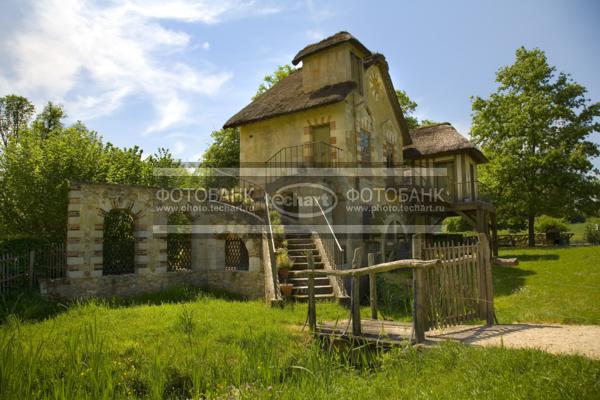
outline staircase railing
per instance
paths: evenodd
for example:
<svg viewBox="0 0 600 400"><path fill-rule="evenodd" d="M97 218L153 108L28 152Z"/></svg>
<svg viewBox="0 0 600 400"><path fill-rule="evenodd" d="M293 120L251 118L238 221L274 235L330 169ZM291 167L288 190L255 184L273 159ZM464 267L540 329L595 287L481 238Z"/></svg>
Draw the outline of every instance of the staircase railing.
<svg viewBox="0 0 600 400"><path fill-rule="evenodd" d="M319 209L322 217L325 221L328 228L328 233L319 233L319 237L321 241L330 265L332 269L337 270L345 263L345 257L344 250L340 244L338 239L324 211L317 198L313 196L313 198ZM336 280L337 284L342 296L346 296L346 292L344 288L343 279L340 277L331 277Z"/></svg>
<svg viewBox="0 0 600 400"><path fill-rule="evenodd" d="M312 142L299 145L284 147L279 150L265 162L266 172L266 185L283 176L289 176L298 174L298 169L305 168L332 168L337 169L341 161L342 149L324 142Z"/></svg>
<svg viewBox="0 0 600 400"><path fill-rule="evenodd" d="M270 255L270 259L272 279L273 287L276 299L281 299L282 297L279 285L277 270L276 259L277 248L276 250L275 242L271 220L270 209L270 202L269 197L267 193L265 193L266 215L267 213L268 230Z"/></svg>

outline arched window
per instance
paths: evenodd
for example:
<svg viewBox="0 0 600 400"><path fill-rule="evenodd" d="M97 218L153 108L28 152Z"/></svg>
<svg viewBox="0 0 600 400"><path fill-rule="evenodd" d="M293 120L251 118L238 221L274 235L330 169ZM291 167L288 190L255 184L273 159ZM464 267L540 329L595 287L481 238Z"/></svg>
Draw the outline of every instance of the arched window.
<svg viewBox="0 0 600 400"><path fill-rule="evenodd" d="M167 234L167 267L168 271L174 271L187 270L191 269L191 251L192 247L191 232L189 229L190 221L189 217L185 214L181 212L176 212L169 215L168 221L169 231Z"/></svg>
<svg viewBox="0 0 600 400"><path fill-rule="evenodd" d="M243 241L239 237L232 235L227 238L225 244L225 269L230 271L235 270L248 271L249 267L249 257L247 249Z"/></svg>
<svg viewBox="0 0 600 400"><path fill-rule="evenodd" d="M119 209L113 209L106 214L104 220L103 249L103 275L113 275L135 273L135 251L134 220L130 213L125 210Z"/></svg>

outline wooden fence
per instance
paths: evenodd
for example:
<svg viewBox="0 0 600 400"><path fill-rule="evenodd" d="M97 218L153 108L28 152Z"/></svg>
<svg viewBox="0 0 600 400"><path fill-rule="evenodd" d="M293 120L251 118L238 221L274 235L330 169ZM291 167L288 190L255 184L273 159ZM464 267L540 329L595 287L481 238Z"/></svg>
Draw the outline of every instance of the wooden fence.
<svg viewBox="0 0 600 400"><path fill-rule="evenodd" d="M15 253L7 252L0 254L0 294L4 294L15 288L22 287L33 287L38 283L39 279L55 279L65 276L66 266L66 255L64 242L63 243L51 244L32 250Z"/></svg>
<svg viewBox="0 0 600 400"><path fill-rule="evenodd" d="M372 319L377 319L377 297L376 274L409 267L413 272L413 329L416 342L424 342L426 331L482 319L489 325L494 324L494 312L491 273L491 253L487 235L479 234L478 241L463 244L435 243L428 242L418 234L413 236L413 259L395 261L373 265L374 255L369 253L369 266L360 268L361 248L355 249L352 270L315 270L313 259L309 253L309 269L297 272L297 277L308 277L308 320L311 330L316 331L316 311L314 277L326 275L352 278L351 305L352 336L361 336L359 281L361 276L368 275L370 279L369 299Z"/></svg>
<svg viewBox="0 0 600 400"><path fill-rule="evenodd" d="M414 271L415 306L413 315L422 325L419 330L423 331L457 325L480 319L485 320L489 324L493 324L494 318L491 267L491 256L487 235L479 233L477 242L469 241L463 244L459 244L448 242L429 242L417 236L413 239L413 253L415 259L439 259L441 264L425 269L418 269Z"/></svg>

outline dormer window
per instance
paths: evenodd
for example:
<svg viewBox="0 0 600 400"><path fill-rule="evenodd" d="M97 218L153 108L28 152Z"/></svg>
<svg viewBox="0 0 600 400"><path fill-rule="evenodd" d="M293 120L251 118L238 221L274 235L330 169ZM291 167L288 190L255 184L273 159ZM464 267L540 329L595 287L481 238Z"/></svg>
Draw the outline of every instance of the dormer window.
<svg viewBox="0 0 600 400"><path fill-rule="evenodd" d="M363 63L361 59L353 53L350 53L351 57L351 67L352 79L357 85L357 90L360 95L364 95L363 74Z"/></svg>

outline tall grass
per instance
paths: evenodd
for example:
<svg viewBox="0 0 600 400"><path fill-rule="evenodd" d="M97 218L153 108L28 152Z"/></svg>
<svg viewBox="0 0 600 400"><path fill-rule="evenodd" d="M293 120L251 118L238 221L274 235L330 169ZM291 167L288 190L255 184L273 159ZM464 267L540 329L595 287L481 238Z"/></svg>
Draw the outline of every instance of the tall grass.
<svg viewBox="0 0 600 400"><path fill-rule="evenodd" d="M0 329L0 399L121 399L128 398L151 399L218 398L248 399L261 398L301 399L356 398L556 398L560 397L593 398L599 391L600 362L578 357L555 357L539 351L473 348L452 344L424 351L410 347L383 352L364 347L315 341L302 328L306 314L305 304L283 309L271 309L259 302L241 302L201 295L181 303L174 303L116 306L112 303L95 301L74 305L66 311L42 322L28 323L11 316ZM346 316L347 310L330 303L318 303L319 317L333 319Z"/></svg>

